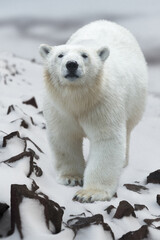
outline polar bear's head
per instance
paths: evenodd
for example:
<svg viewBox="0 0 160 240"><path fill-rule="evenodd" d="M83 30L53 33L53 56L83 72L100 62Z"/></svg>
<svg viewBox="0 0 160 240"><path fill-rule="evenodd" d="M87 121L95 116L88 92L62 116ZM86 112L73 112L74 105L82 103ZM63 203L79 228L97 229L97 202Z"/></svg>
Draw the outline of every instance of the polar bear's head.
<svg viewBox="0 0 160 240"><path fill-rule="evenodd" d="M107 47L102 47L99 49L95 49L90 47L86 47L79 45L63 45L52 47L43 43L40 47L40 53L44 60L46 68L51 77L51 81L55 84L62 85L73 85L77 86L78 85L82 86L83 85L87 86L87 85L91 86L103 70L103 66L105 61L109 55L109 51Z"/></svg>

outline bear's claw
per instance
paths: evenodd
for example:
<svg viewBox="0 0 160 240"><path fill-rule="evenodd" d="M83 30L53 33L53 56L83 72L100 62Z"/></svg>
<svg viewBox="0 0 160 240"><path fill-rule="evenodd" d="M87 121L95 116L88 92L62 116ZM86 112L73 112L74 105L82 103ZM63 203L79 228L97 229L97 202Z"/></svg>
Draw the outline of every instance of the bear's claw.
<svg viewBox="0 0 160 240"><path fill-rule="evenodd" d="M79 190L73 198L73 201L77 201L83 203L93 203L95 201L103 201L110 200L112 196L110 196L107 192L102 190L88 189L81 189L83 190Z"/></svg>
<svg viewBox="0 0 160 240"><path fill-rule="evenodd" d="M81 177L77 176L61 176L58 180L59 183L64 185L75 186L83 186L83 179Z"/></svg>

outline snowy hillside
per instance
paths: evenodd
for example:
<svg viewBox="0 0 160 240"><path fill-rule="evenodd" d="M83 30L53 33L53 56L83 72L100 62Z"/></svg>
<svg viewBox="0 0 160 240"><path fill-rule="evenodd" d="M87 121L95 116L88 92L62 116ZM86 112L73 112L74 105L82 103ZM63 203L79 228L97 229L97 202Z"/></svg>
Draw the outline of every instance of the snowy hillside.
<svg viewBox="0 0 160 240"><path fill-rule="evenodd" d="M28 240L47 240L52 239L61 240L63 239L68 240L73 239L75 232L76 234L75 240L90 239L94 240L101 239L125 239L139 239L160 240L160 200L157 196L160 192L160 172L148 179L148 181L159 181L159 184L151 183L147 184L147 176L152 172L160 168L160 150L159 146L160 140L160 95L152 88L148 98L148 102L144 118L134 131L132 136L129 166L123 170L116 196L111 201L81 204L81 203L71 201L74 194L81 187L69 187L60 185L56 183L54 170L52 164L52 158L48 144L46 134L46 126L42 111L43 82L42 77L43 73L42 66L34 61L27 61L8 54L1 54L0 57L0 203L5 203L8 205L0 205L0 235L3 239L18 240L21 236ZM87 140L84 141L84 155L87 156L89 146ZM59 232L62 214L63 214L62 225L62 231ZM151 77L155 74L155 69L150 69ZM75 220L66 222L75 217L81 217ZM15 186L25 184L28 190L23 186ZM7 237L9 230L11 235ZM56 201L59 205L55 206ZM12 219L12 228L10 225Z"/></svg>

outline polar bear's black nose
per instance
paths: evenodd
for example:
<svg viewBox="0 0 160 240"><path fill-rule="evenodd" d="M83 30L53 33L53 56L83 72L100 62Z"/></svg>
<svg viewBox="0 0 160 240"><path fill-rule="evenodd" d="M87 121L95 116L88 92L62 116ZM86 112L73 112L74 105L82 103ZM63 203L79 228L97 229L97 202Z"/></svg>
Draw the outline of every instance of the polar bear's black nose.
<svg viewBox="0 0 160 240"><path fill-rule="evenodd" d="M75 72L76 71L78 67L78 63L75 61L68 61L66 64L66 68L71 72Z"/></svg>

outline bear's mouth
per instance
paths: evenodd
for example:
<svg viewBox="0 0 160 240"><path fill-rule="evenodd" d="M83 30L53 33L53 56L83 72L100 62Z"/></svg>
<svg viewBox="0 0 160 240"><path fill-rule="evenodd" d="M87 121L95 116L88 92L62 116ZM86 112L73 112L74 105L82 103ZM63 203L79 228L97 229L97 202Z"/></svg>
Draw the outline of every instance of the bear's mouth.
<svg viewBox="0 0 160 240"><path fill-rule="evenodd" d="M75 73L69 73L65 75L65 78L70 79L75 78L79 78L79 76Z"/></svg>

